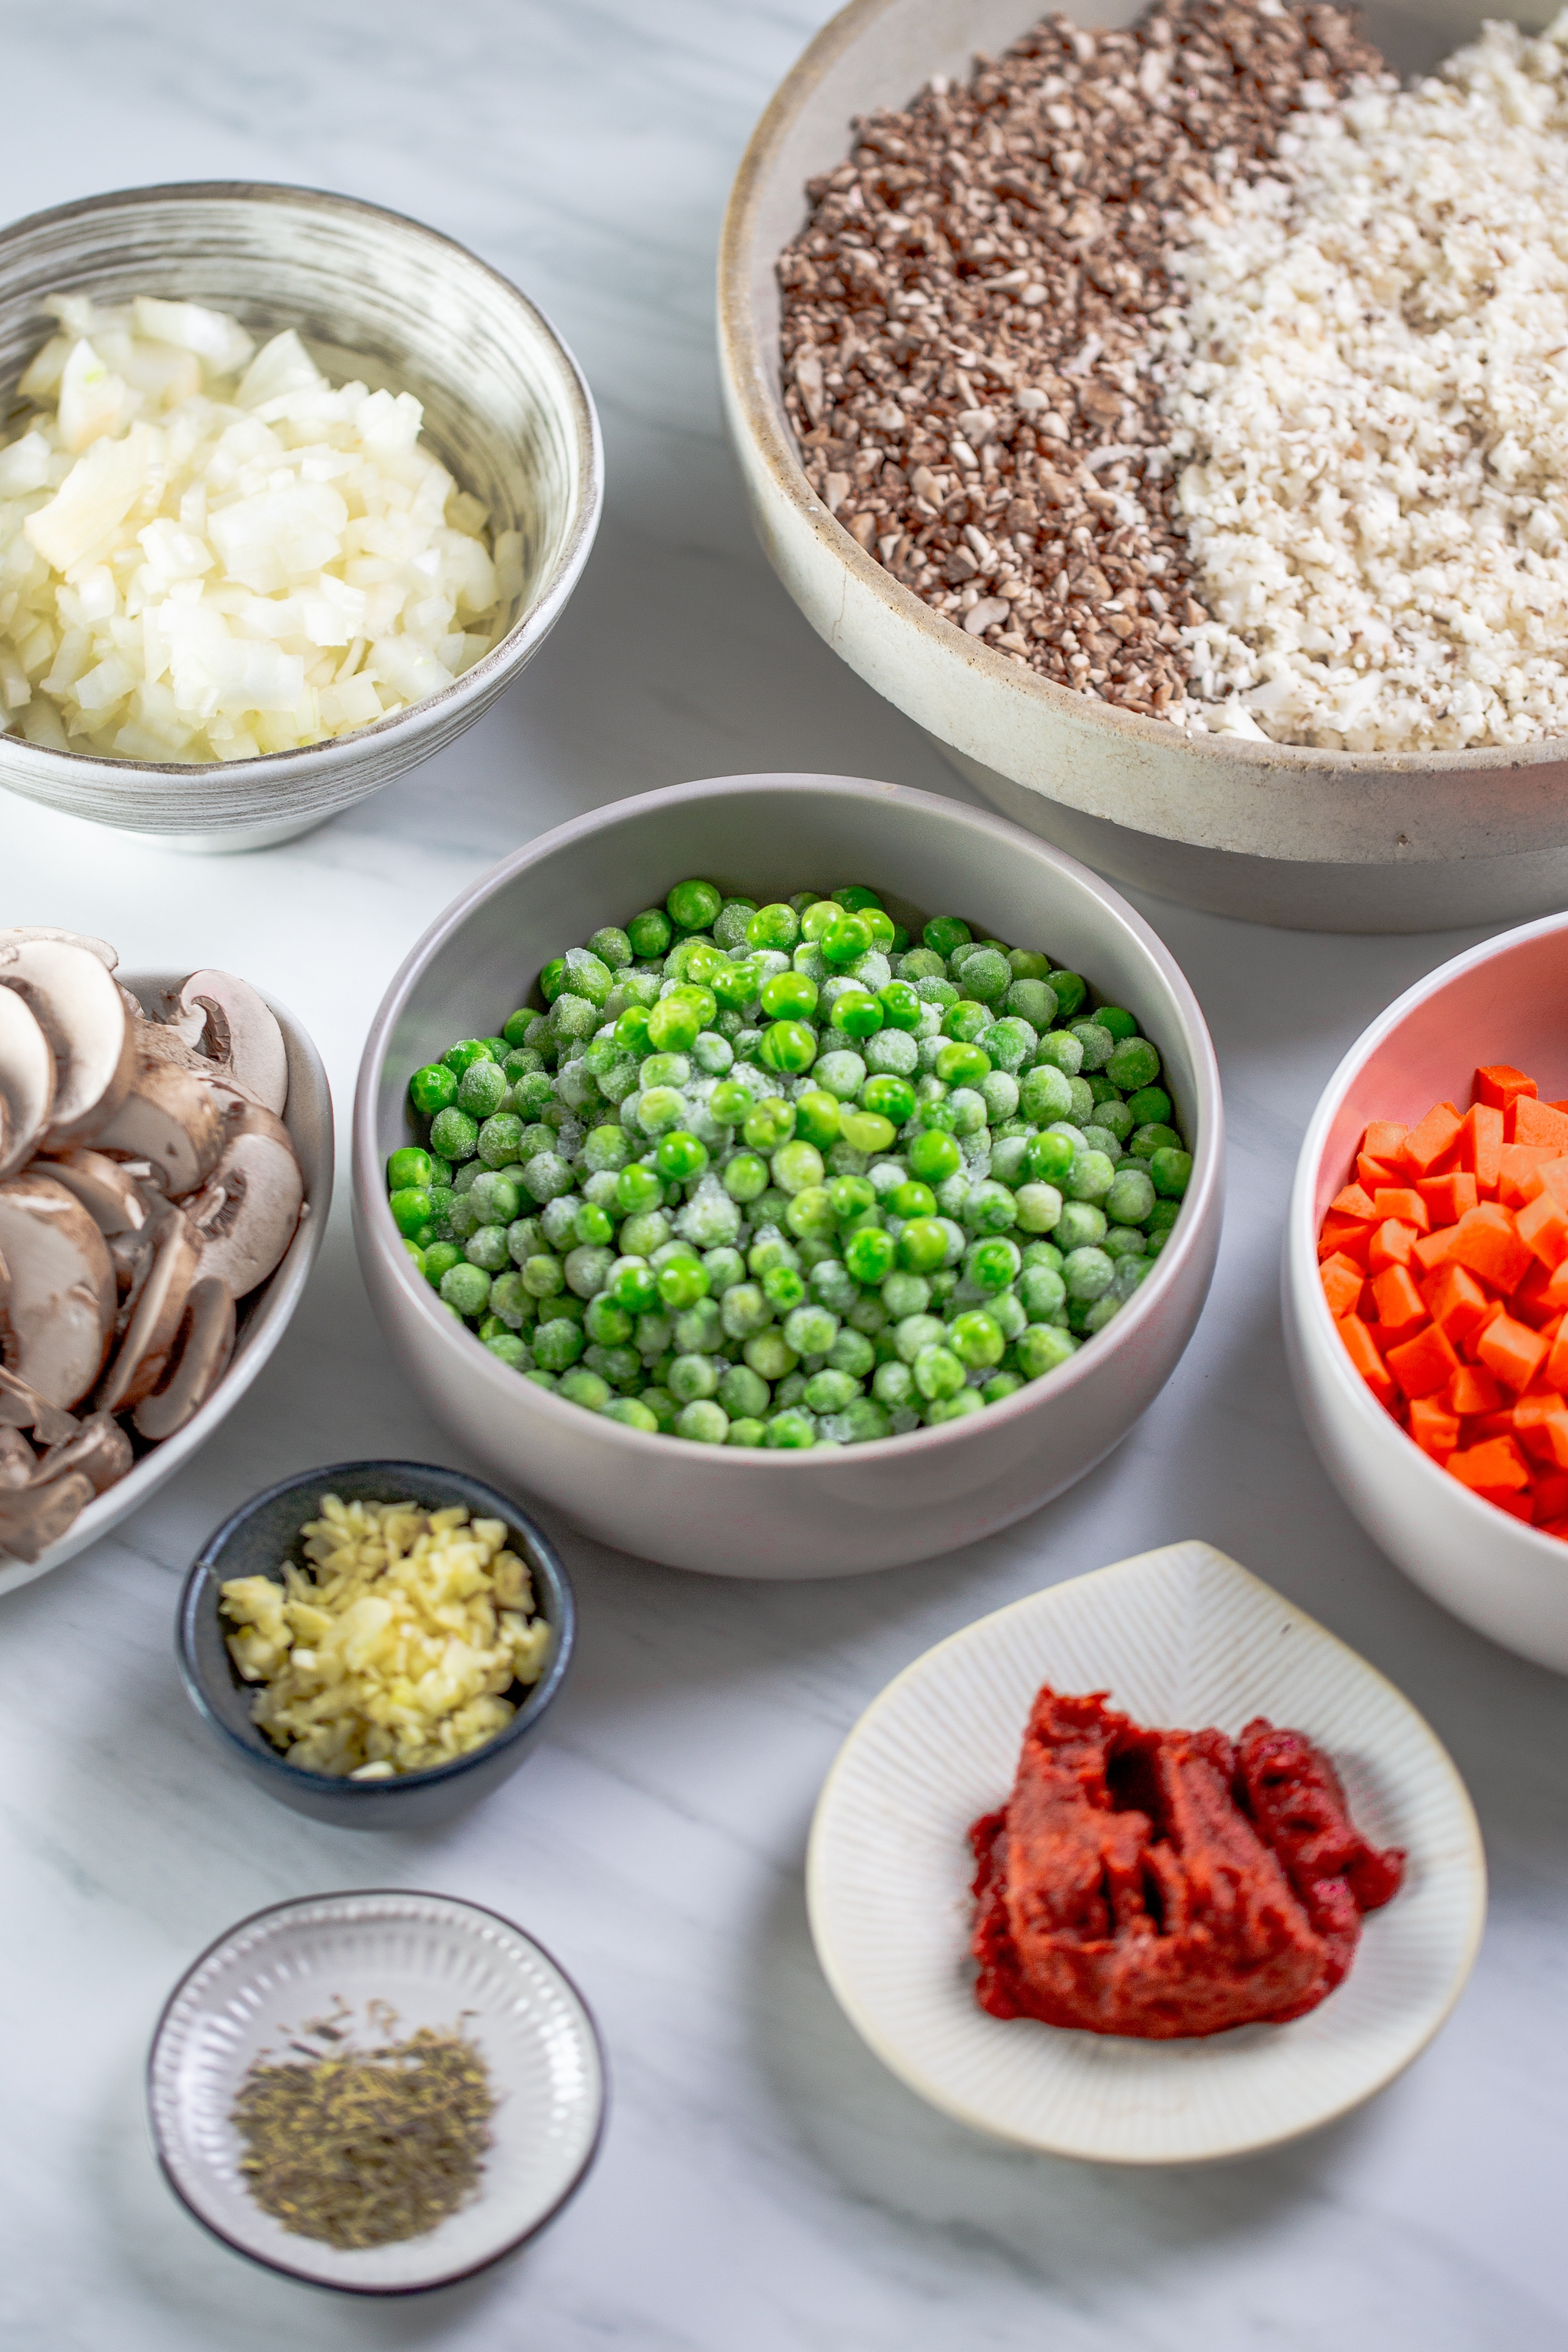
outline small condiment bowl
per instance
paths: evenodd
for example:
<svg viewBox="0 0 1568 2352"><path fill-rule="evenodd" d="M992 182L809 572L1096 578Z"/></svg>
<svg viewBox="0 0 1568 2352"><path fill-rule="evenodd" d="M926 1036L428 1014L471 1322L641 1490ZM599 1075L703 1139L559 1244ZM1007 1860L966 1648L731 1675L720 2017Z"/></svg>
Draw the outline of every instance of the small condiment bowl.
<svg viewBox="0 0 1568 2352"><path fill-rule="evenodd" d="M1432 1461L1380 1405L1352 1366L1328 1306L1318 1268L1317 1242L1327 1204L1352 1178L1361 1137L1373 1118L1415 1122L1439 1100L1468 1106L1477 1066L1509 1063L1536 1077L1543 1100L1568 1096L1568 915L1560 915L1503 934L1445 963L1398 998L1358 1039L1326 1086L1302 1142L1289 1214L1283 1262L1284 1328L1288 1359L1308 1431L1340 1495L1376 1544L1424 1591L1464 1622L1520 1655L1568 1674L1568 1547L1483 1500Z"/></svg>
<svg viewBox="0 0 1568 2352"><path fill-rule="evenodd" d="M496 1789L523 1763L567 1675L574 1639L575 1608L564 1567L543 1532L502 1494L464 1473L432 1465L372 1460L334 1465L300 1473L251 1498L212 1533L188 1572L176 1619L176 1652L187 1695L230 1757L268 1794L298 1811L337 1827L399 1830L433 1824L454 1817ZM226 1646L229 1628L220 1611L220 1587L229 1579L260 1574L281 1584L286 1558L302 1565L301 1531L329 1493L346 1502L413 1501L431 1510L464 1505L474 1517L503 1519L512 1546L530 1566L536 1611L554 1630L552 1654L539 1682L515 1696L517 1713L496 1738L443 1765L372 1781L309 1771L289 1762L252 1720L251 1708L257 1686L242 1680Z"/></svg>
<svg viewBox="0 0 1568 2352"><path fill-rule="evenodd" d="M0 734L0 785L78 816L202 852L258 848L304 832L430 757L472 725L531 659L564 608L591 551L603 496L603 457L592 395L570 352L528 297L461 246L425 226L371 205L317 190L237 182L178 184L102 194L18 222L0 233L0 429L8 435L15 384L56 323L40 305L52 293L82 293L116 302L140 293L205 303L234 313L259 338L293 326L334 380L412 393L425 406L424 439L458 481L489 509L494 531L519 530L524 541L525 588L504 637L447 688L376 723L299 750L198 767L53 751Z"/></svg>
<svg viewBox="0 0 1568 2352"><path fill-rule="evenodd" d="M549 1954L512 1923L485 1908L444 1895L400 1889L320 1895L276 1906L239 1922L202 1954L172 1993L154 2033L148 2062L148 2120L155 2153L171 2189L200 2223L231 2249L281 2274L344 2293L385 2296L419 2293L468 2278L520 2249L559 2212L585 2178L602 2138L606 2098L605 2064L595 2024L579 1992ZM353 2047L456 2025L478 2045L497 2102L491 2143L476 2198L428 2233L378 2247L347 2251L288 2231L251 2198L238 2168L243 2147L229 2114L249 2065L266 2052L283 2058L300 2030L346 2006L355 2016L347 2030Z"/></svg>

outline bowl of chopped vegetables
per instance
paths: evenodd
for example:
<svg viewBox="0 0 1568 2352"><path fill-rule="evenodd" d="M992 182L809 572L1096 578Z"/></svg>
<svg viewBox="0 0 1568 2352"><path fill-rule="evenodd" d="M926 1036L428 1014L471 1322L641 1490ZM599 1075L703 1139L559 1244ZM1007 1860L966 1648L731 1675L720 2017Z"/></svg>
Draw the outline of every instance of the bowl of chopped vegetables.
<svg viewBox="0 0 1568 2352"><path fill-rule="evenodd" d="M211 1535L189 1571L176 1619L176 1653L188 1696L228 1754L269 1795L311 1818L351 1828L408 1828L449 1819L494 1790L523 1762L567 1675L576 1622L569 1579L548 1538L504 1496L468 1475L432 1465L374 1460L305 1470L250 1499Z"/></svg>
<svg viewBox="0 0 1568 2352"><path fill-rule="evenodd" d="M1348 1506L1391 1559L1443 1606L1506 1648L1568 1673L1568 1343L1559 1340L1568 1299L1568 916L1558 916L1508 932L1444 964L1398 999L1356 1042L1324 1090L1302 1145L1289 1212L1283 1268L1285 1337L1299 1401L1324 1466Z"/></svg>
<svg viewBox="0 0 1568 2352"><path fill-rule="evenodd" d="M416 947L385 997L366 1045L355 1108L355 1223L363 1271L393 1352L436 1417L486 1463L620 1549L713 1572L782 1578L847 1574L929 1556L1010 1523L1083 1475L1124 1436L1171 1372L1203 1307L1222 1220L1222 1115L1214 1052L1193 993L1157 937L1115 893L1069 859L990 814L882 782L765 774L693 782L613 805L542 836L463 894Z"/></svg>
<svg viewBox="0 0 1568 2352"><path fill-rule="evenodd" d="M36 215L0 231L0 785L75 814L190 848L240 850L291 837L389 782L471 726L535 653L573 593L596 530L603 467L593 400L570 352L525 295L451 239L381 208L314 190L218 182L117 191Z"/></svg>
<svg viewBox="0 0 1568 2352"><path fill-rule="evenodd" d="M1248 920L1331 930L1416 930L1542 915L1568 897L1560 363L1566 42L1552 5L1194 7L1174 0L1082 0L1049 16L1035 0L853 0L819 30L768 103L735 178L719 256L720 379L757 534L785 589L836 653L925 730L994 806L1123 883Z"/></svg>

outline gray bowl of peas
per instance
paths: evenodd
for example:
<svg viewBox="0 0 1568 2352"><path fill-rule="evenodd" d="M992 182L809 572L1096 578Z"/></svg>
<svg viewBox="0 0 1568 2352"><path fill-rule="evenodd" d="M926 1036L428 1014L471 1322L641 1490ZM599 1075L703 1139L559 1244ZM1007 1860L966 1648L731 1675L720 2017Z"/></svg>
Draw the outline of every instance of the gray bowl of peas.
<svg viewBox="0 0 1568 2352"><path fill-rule="evenodd" d="M824 776L752 776L697 782L613 805L535 841L465 893L416 947L389 991L368 1040L355 1108L354 1208L361 1264L392 1349L438 1421L488 1465L619 1549L710 1572L796 1578L856 1573L931 1555L1005 1526L1079 1478L1125 1435L1173 1370L1203 1307L1222 1223L1222 1116L1215 1055L1193 993L1157 938L1117 894L1072 860L990 814L887 784Z"/></svg>

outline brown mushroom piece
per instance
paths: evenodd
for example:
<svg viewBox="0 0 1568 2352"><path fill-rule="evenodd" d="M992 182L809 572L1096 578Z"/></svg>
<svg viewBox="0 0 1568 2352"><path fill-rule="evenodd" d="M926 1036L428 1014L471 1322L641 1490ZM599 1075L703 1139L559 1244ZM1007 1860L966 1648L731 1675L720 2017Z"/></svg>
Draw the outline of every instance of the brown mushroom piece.
<svg viewBox="0 0 1568 2352"><path fill-rule="evenodd" d="M79 934L52 926L19 926L0 929L0 950L11 945L43 940L67 944L82 948L94 955L109 971L113 972L119 964L118 953L111 944L93 935Z"/></svg>
<svg viewBox="0 0 1568 2352"><path fill-rule="evenodd" d="M12 991L0 991L0 1178L10 1174L31 1156L47 1127L54 1098L56 1073L53 1054L44 1032L21 996Z"/></svg>
<svg viewBox="0 0 1568 2352"><path fill-rule="evenodd" d="M123 1338L94 1401L97 1411L109 1413L121 1412L152 1392L160 1378L178 1332L200 1257L200 1240L179 1208L169 1208L158 1235L157 1252Z"/></svg>
<svg viewBox="0 0 1568 2352"><path fill-rule="evenodd" d="M95 1495L102 1493L129 1472L135 1458L131 1440L117 1421L106 1413L96 1412L82 1422L75 1435L49 1447L40 1462L36 1463L33 1476L39 1485L78 1472L88 1478Z"/></svg>
<svg viewBox="0 0 1568 2352"><path fill-rule="evenodd" d="M247 1108L232 1132L210 1180L197 1197L184 1205L202 1240L202 1274L221 1276L235 1299L243 1297L273 1272L286 1252L302 1213L304 1189L302 1174L288 1131L279 1119L261 1108Z"/></svg>
<svg viewBox="0 0 1568 2352"><path fill-rule="evenodd" d="M93 1499L93 1487L86 1474L73 1472L44 1484L30 1482L26 1487L0 1489L0 1551L30 1564L36 1562L51 1545L66 1534L85 1506Z"/></svg>
<svg viewBox="0 0 1568 2352"><path fill-rule="evenodd" d="M161 1191L152 1184L150 1163L117 1161L82 1147L47 1157L47 1173L73 1193L106 1236L141 1233L161 1200Z"/></svg>
<svg viewBox="0 0 1568 2352"><path fill-rule="evenodd" d="M0 1425L20 1429L32 1428L38 1442L45 1444L62 1442L75 1435L80 1424L73 1414L51 1403L16 1375L0 1365Z"/></svg>
<svg viewBox="0 0 1568 2352"><path fill-rule="evenodd" d="M232 1357L236 1329L235 1304L226 1286L219 1277L203 1275L192 1285L182 1321L158 1385L137 1404L132 1417L138 1433L151 1441L167 1439L191 1419L218 1384Z"/></svg>
<svg viewBox="0 0 1568 2352"><path fill-rule="evenodd" d="M28 1484L38 1465L38 1457L16 1426L0 1423L0 1488L12 1488Z"/></svg>
<svg viewBox="0 0 1568 2352"><path fill-rule="evenodd" d="M112 1116L129 1090L136 1071L135 1038L116 982L97 955L88 948L65 940L35 938L0 946L0 982L22 997L47 1039L56 1065L55 1087L46 1140L63 1146L90 1139Z"/></svg>
<svg viewBox="0 0 1568 2352"><path fill-rule="evenodd" d="M190 974L181 992L178 1008L170 1024L192 1050L205 1050L248 1097L277 1116L281 1116L287 1101L289 1086L287 1050L279 1024L258 991L236 976L211 969Z"/></svg>
<svg viewBox="0 0 1568 2352"><path fill-rule="evenodd" d="M224 1097L205 1080L189 1071L139 1053L137 1071L130 1092L114 1115L91 1139L96 1150L149 1161L168 1195L175 1199L199 1187L219 1161L228 1130Z"/></svg>
<svg viewBox="0 0 1568 2352"><path fill-rule="evenodd" d="M61 1184L35 1168L0 1183L0 1348L6 1368L51 1405L68 1408L90 1390L101 1370L114 1326L117 1295L114 1273L103 1235L79 1202Z"/></svg>

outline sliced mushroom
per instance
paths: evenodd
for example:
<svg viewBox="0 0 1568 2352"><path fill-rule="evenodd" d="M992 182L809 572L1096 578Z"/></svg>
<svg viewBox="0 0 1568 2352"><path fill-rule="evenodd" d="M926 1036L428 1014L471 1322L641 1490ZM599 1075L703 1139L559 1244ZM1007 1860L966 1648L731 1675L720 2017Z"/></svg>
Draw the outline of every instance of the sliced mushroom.
<svg viewBox="0 0 1568 2352"><path fill-rule="evenodd" d="M0 1288L0 1349L7 1369L51 1404L68 1407L89 1391L100 1375L113 1329L117 1299L113 1269L102 1234L76 1198L52 1177L34 1169L0 1182L0 1261L5 1271Z"/></svg>
<svg viewBox="0 0 1568 2352"><path fill-rule="evenodd" d="M216 1168L228 1133L224 1099L216 1089L191 1072L149 1057L141 1053L132 1087L110 1121L91 1137L95 1149L149 1160L171 1199L196 1189Z"/></svg>
<svg viewBox="0 0 1568 2352"><path fill-rule="evenodd" d="M225 1066L243 1093L279 1117L287 1102L289 1080L286 1045L279 1024L262 996L246 982L222 971L205 970L192 974L185 982L171 1025L192 1050L203 1050L217 1064Z"/></svg>
<svg viewBox="0 0 1568 2352"><path fill-rule="evenodd" d="M132 1419L142 1436L156 1441L170 1437L194 1415L219 1382L232 1357L236 1328L235 1304L226 1284L219 1277L204 1275L192 1285L182 1321L159 1384L136 1405Z"/></svg>
<svg viewBox="0 0 1568 2352"><path fill-rule="evenodd" d="M0 1487L8 1488L26 1485L38 1466L38 1458L18 1428L14 1425L0 1424Z"/></svg>
<svg viewBox="0 0 1568 2352"><path fill-rule="evenodd" d="M128 1092L136 1070L134 1038L117 984L96 953L67 940L34 939L0 946L0 981L22 997L47 1036L56 1062L55 1097L49 1116L48 1140L60 1145L89 1139L112 1115Z"/></svg>
<svg viewBox="0 0 1568 2352"><path fill-rule="evenodd" d="M45 926L23 926L0 929L0 949L15 944L43 940L68 944L85 949L91 953L111 972L117 968L119 959L116 950L108 942L92 935L79 934L54 927Z"/></svg>
<svg viewBox="0 0 1568 2352"><path fill-rule="evenodd" d="M151 1174L148 1163L117 1161L82 1147L48 1157L47 1172L74 1194L106 1236L142 1232L154 1208L138 1181L138 1170L144 1179Z"/></svg>
<svg viewBox="0 0 1568 2352"><path fill-rule="evenodd" d="M157 1253L125 1334L95 1400L97 1411L115 1414L138 1402L154 1388L175 1339L196 1271L201 1246L198 1238L180 1209L170 1207L159 1235Z"/></svg>
<svg viewBox="0 0 1568 2352"><path fill-rule="evenodd" d="M109 1237L110 1255L115 1274L119 1299L114 1339L123 1338L156 1255L158 1227L152 1227L136 1235L122 1234Z"/></svg>
<svg viewBox="0 0 1568 2352"><path fill-rule="evenodd" d="M16 1428L32 1428L39 1442L46 1444L67 1441L76 1433L80 1424L71 1413L49 1402L17 1376L0 1367L0 1424Z"/></svg>
<svg viewBox="0 0 1568 2352"><path fill-rule="evenodd" d="M44 1032L21 996L13 991L0 991L0 1178L9 1174L30 1156L47 1128L54 1098L56 1076L54 1056Z"/></svg>
<svg viewBox="0 0 1568 2352"><path fill-rule="evenodd" d="M95 1494L100 1494L126 1475L133 1465L134 1454L131 1440L119 1423L106 1413L97 1412L83 1421L75 1435L49 1447L40 1463L34 1464L34 1475L39 1484L79 1472L88 1478Z"/></svg>
<svg viewBox="0 0 1568 2352"><path fill-rule="evenodd" d="M205 1188L185 1205L202 1240L202 1274L220 1276L235 1298L241 1298L275 1271L300 1220L304 1191L302 1174L286 1128L270 1113L253 1107L246 1110L230 1137Z"/></svg>
<svg viewBox="0 0 1568 2352"><path fill-rule="evenodd" d="M68 1531L84 1507L94 1497L90 1480L81 1472L69 1472L56 1481L0 1491L0 1548L16 1559L31 1564Z"/></svg>

